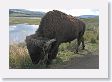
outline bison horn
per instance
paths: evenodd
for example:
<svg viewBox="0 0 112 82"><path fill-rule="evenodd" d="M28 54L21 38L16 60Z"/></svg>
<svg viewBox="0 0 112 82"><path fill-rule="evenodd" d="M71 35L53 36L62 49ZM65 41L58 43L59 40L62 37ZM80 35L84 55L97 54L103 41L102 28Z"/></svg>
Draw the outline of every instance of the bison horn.
<svg viewBox="0 0 112 82"><path fill-rule="evenodd" d="M56 41L56 39L52 39L48 41L47 41L45 45L46 46L48 47L50 44Z"/></svg>
<svg viewBox="0 0 112 82"><path fill-rule="evenodd" d="M56 39L52 39L48 41L45 43L49 45L50 43L51 45L51 43L56 41Z"/></svg>

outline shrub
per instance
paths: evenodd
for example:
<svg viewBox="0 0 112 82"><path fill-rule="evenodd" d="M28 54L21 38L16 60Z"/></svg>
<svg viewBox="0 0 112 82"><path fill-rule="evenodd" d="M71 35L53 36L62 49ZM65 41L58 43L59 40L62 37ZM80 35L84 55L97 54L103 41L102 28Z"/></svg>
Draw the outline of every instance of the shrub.
<svg viewBox="0 0 112 82"><path fill-rule="evenodd" d="M97 40L99 40L99 35L97 35Z"/></svg>
<svg viewBox="0 0 112 82"><path fill-rule="evenodd" d="M95 38L91 38L91 43L96 43L96 39Z"/></svg>

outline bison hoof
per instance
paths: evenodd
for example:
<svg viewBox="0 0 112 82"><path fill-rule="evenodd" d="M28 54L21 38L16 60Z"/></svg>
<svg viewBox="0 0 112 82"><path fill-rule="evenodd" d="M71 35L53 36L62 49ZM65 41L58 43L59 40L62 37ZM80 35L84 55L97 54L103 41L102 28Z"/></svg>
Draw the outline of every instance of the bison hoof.
<svg viewBox="0 0 112 82"><path fill-rule="evenodd" d="M81 49L84 50L86 48L84 47Z"/></svg>

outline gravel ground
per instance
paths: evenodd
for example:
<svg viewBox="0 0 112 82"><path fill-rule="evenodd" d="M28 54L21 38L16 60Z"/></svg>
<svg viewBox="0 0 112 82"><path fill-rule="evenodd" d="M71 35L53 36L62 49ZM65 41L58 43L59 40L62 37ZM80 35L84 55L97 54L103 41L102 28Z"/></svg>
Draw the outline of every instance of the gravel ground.
<svg viewBox="0 0 112 82"><path fill-rule="evenodd" d="M51 65L50 68L53 69L98 69L99 67L99 51L97 50L94 52L89 52L85 55L86 54L79 54L79 56L77 57L72 58L68 61L65 62L61 65Z"/></svg>

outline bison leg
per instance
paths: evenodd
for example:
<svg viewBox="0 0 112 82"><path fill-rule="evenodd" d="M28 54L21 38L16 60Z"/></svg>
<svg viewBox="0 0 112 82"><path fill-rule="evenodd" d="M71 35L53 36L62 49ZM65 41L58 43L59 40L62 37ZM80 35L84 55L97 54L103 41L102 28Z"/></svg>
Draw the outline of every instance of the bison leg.
<svg viewBox="0 0 112 82"><path fill-rule="evenodd" d="M84 38L83 36L81 40L82 44L82 49L84 50L85 49Z"/></svg>
<svg viewBox="0 0 112 82"><path fill-rule="evenodd" d="M52 60L56 58L58 52L58 48L59 46L60 45L56 44L52 46L51 51L50 51L48 56L48 60L46 64L48 65L52 63Z"/></svg>
<svg viewBox="0 0 112 82"><path fill-rule="evenodd" d="M81 38L78 38L77 41L76 53L78 53L78 50L81 43Z"/></svg>

